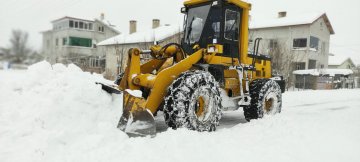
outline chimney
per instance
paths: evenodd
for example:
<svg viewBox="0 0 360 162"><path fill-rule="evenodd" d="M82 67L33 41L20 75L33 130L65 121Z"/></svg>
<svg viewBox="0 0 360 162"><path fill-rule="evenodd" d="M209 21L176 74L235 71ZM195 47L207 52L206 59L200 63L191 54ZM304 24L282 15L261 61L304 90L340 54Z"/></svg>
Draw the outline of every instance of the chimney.
<svg viewBox="0 0 360 162"><path fill-rule="evenodd" d="M287 13L286 11L281 11L283 12L278 12L278 18L281 18L286 17Z"/></svg>
<svg viewBox="0 0 360 162"><path fill-rule="evenodd" d="M137 23L136 20L130 20L130 29L129 33L131 34L136 32L136 27L137 29L136 24Z"/></svg>
<svg viewBox="0 0 360 162"><path fill-rule="evenodd" d="M101 13L100 17L100 21L101 19L102 21L106 18L105 17L104 13Z"/></svg>
<svg viewBox="0 0 360 162"><path fill-rule="evenodd" d="M153 19L152 22L152 29L154 29L160 26L160 20L158 19Z"/></svg>

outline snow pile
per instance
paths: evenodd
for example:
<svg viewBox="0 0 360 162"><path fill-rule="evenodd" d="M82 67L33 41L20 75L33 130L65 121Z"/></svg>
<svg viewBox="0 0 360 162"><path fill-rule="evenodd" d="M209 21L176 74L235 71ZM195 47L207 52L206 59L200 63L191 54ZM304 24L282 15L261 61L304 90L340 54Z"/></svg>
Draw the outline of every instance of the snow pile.
<svg viewBox="0 0 360 162"><path fill-rule="evenodd" d="M5 75L0 74L0 144L0 161L66 161L66 159L73 159L82 158L77 153L86 152L86 150L99 147L102 143L111 142L104 138L104 131L108 137L115 136L118 138L127 138L125 134L120 133L116 128L117 122L121 114L121 97L113 98L105 92L102 91L100 85L95 84L96 81L105 81L101 77L82 72L81 69L74 65L65 66L61 64L57 64L52 66L46 62L41 62L30 67L26 72L22 72L14 78L9 78ZM77 152L74 157L74 154L68 154L69 150Z"/></svg>
<svg viewBox="0 0 360 162"><path fill-rule="evenodd" d="M102 91L100 85L95 85L94 82L103 80L101 77L82 72L79 68L73 65L66 67L62 65L51 66L45 61L32 66L26 71L0 71L0 161L48 161L55 162L72 161L76 162L81 161L133 161L137 162L152 161L171 161L175 162L192 161L267 161L291 162L298 161L360 161L360 156L358 152L360 148L360 90L305 91L299 92L288 92L284 94L282 113L277 115L248 123L245 120L241 110L225 112L220 123L218 130L214 132L197 132L184 129L173 130L166 127L161 113L156 117L157 129L160 131L155 138L146 137L142 138L129 138L115 127L121 114L122 95L112 96Z"/></svg>

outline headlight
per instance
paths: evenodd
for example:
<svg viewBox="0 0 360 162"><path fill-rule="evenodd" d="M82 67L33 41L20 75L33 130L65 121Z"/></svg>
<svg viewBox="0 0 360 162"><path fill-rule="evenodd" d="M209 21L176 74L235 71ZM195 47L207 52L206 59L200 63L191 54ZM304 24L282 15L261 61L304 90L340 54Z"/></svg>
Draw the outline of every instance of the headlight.
<svg viewBox="0 0 360 162"><path fill-rule="evenodd" d="M212 53L216 51L214 50L216 50L214 46L210 46L209 48L208 46L208 53Z"/></svg>

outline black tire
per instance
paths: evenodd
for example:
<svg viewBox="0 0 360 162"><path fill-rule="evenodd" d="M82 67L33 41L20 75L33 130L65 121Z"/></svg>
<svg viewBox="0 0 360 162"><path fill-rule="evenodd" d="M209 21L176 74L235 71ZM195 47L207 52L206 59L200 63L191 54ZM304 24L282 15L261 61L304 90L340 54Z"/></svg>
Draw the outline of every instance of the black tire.
<svg viewBox="0 0 360 162"><path fill-rule="evenodd" d="M204 131L215 131L219 123L222 114L221 110L222 110L221 100L219 86L214 77L208 72L198 70L194 71L190 71L182 73L172 84L168 89L167 97L165 97L164 112L165 121L168 126L174 129L182 127L185 127L191 130ZM200 104L200 100L202 101Z"/></svg>
<svg viewBox="0 0 360 162"><path fill-rule="evenodd" d="M267 79L258 79L251 82L249 87L250 91L250 96L251 98L250 105L243 108L244 112L245 119L249 121L252 119L256 119L261 118L265 115L271 115L282 112L281 111L282 103L282 95L280 86L273 80Z"/></svg>

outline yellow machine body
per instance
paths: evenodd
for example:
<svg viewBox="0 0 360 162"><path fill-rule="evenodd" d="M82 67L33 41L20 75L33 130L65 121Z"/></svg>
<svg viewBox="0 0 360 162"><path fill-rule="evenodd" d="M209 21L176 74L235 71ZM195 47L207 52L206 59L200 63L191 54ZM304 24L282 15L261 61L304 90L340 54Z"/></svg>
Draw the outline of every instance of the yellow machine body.
<svg viewBox="0 0 360 162"><path fill-rule="evenodd" d="M226 0L226 3L232 4L242 9L241 22L239 28L239 56L234 58L228 57L224 57L223 45L219 44L208 44L207 48L194 47L195 53L186 53L180 48L175 45L169 45L166 49L156 45L150 48L151 52L142 51L136 48L129 50L129 60L122 80L119 85L119 89L125 91L141 90L143 94L146 93L146 97L134 96L128 92L124 93L123 116L127 121L131 113L138 111L150 111L153 115L160 109L166 95L168 87L178 78L180 74L189 70L197 68L193 66L201 61L204 64L222 65L227 67L240 66L244 67L254 65L255 69L241 71L242 75L239 75L239 70L228 68L224 70L224 83L221 88L233 97L235 97L247 92L248 90L247 86L251 80L262 78L271 78L271 60L255 59L248 56L248 36L249 12L251 8L251 4L238 0ZM191 0L184 3L186 7L210 2L209 0ZM141 65L140 60L140 55L144 53L153 55L153 59Z"/></svg>

